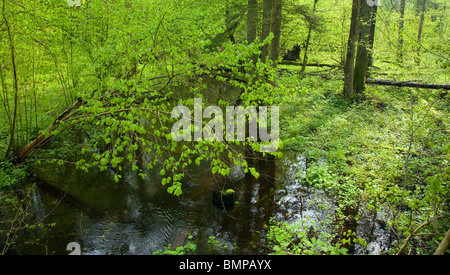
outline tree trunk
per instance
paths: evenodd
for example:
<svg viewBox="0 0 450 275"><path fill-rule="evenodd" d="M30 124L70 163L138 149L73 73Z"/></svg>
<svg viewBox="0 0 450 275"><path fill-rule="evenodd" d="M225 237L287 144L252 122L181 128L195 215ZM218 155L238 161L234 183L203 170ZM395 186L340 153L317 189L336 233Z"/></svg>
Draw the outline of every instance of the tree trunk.
<svg viewBox="0 0 450 275"><path fill-rule="evenodd" d="M370 29L369 42L368 63L368 67L372 67L373 65L373 50L375 38L376 26L376 22L378 7L379 6L375 5L372 7L372 11L370 21Z"/></svg>
<svg viewBox="0 0 450 275"><path fill-rule="evenodd" d="M375 25L375 21L372 21L371 18L374 18L376 10L375 7L371 7L365 3L361 3L360 12L360 17L358 21L358 30L359 32L356 58L355 62L354 77L354 90L357 96L363 93L365 89L365 80L367 75L368 65L368 60L370 49L370 34L371 26Z"/></svg>
<svg viewBox="0 0 450 275"><path fill-rule="evenodd" d="M9 101L9 97L7 89L6 81L3 74L3 70L2 67L4 66L0 66L0 74L1 84L3 92L3 96L2 101L8 124L9 125L11 126L11 113Z"/></svg>
<svg viewBox="0 0 450 275"><path fill-rule="evenodd" d="M403 61L403 34L404 22L405 4L405 0L401 0L400 5L400 15L398 31L398 44L397 60L400 65Z"/></svg>
<svg viewBox="0 0 450 275"><path fill-rule="evenodd" d="M360 0L353 0L352 7L352 14L349 35L346 60L344 67L344 93L349 100L353 101L355 96L353 87L354 79L354 66L356 50L356 43L358 36L358 22L360 10Z"/></svg>
<svg viewBox="0 0 450 275"><path fill-rule="evenodd" d="M445 255L447 249L450 248L450 229L446 234L444 238L435 252L434 255Z"/></svg>
<svg viewBox="0 0 450 275"><path fill-rule="evenodd" d="M257 35L257 29L258 9L258 0L248 0L247 13L247 40L249 44L253 43L256 39ZM258 58L257 54L252 57L253 64L256 64Z"/></svg>
<svg viewBox="0 0 450 275"><path fill-rule="evenodd" d="M302 74L305 70L307 62L307 54L309 46L310 39L312 31L312 24L310 23L309 22L309 26L307 38L305 46L303 61L302 70L301 68L301 72ZM318 0L314 0L313 10L313 14L315 12L316 8L316 7Z"/></svg>
<svg viewBox="0 0 450 275"><path fill-rule="evenodd" d="M416 0L414 6L415 6L414 11L415 9L415 16L417 17L419 14L421 7L422 0Z"/></svg>
<svg viewBox="0 0 450 275"><path fill-rule="evenodd" d="M5 158L9 158L8 157L12 150L14 150L15 144L15 137L14 137L16 130L18 106L18 83L16 63L15 54L15 49L13 40L11 32L10 25L6 16L6 11L5 13L6 5L6 1L4 0L3 1L2 13L6 28L10 46L11 54L11 59L13 71L14 81L14 111L12 117L12 123L10 129L10 141L6 153Z"/></svg>
<svg viewBox="0 0 450 275"><path fill-rule="evenodd" d="M421 5L420 18L418 30L417 43L416 53L415 62L418 64L420 64L420 46L423 28L424 20L425 16L426 4L426 0L421 0Z"/></svg>
<svg viewBox="0 0 450 275"><path fill-rule="evenodd" d="M282 0L273 0L273 17L271 29L274 36L274 37L271 44L270 57L273 62L275 67L277 67L279 54L280 50L280 45L282 17Z"/></svg>
<svg viewBox="0 0 450 275"><path fill-rule="evenodd" d="M249 44L253 43L256 39L257 35L257 28L258 8L258 0L248 0L247 13L247 39Z"/></svg>
<svg viewBox="0 0 450 275"><path fill-rule="evenodd" d="M264 0L263 3L263 12L262 33L262 40L265 40L269 35L271 31L272 16L273 10L273 0ZM264 45L261 50L261 61L264 63L269 55L269 47L268 45Z"/></svg>

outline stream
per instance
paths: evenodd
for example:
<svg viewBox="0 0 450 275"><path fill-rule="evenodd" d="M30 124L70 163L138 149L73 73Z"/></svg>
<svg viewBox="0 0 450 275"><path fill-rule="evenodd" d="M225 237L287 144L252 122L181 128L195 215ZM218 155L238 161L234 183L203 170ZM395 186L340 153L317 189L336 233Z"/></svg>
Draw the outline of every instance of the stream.
<svg viewBox="0 0 450 275"><path fill-rule="evenodd" d="M69 165L58 166L47 164L41 164L36 172L42 180L32 195L32 210L37 220L44 219L45 224L55 223L55 225L29 232L21 237L16 247L16 254L69 254L65 247L72 242L79 243L82 255L148 255L163 249L170 244L174 246L185 245L190 234L197 247L196 254L227 254L254 255L268 253L260 241L264 236L265 225L269 224L270 218L290 223L308 220L324 221L333 217L333 201L319 190L313 190L303 185L298 175L305 172L308 163L303 157L293 154L285 154L283 158L271 161L257 161L256 166L261 176L257 179L245 175L239 167L233 167L227 181L220 183L211 175L208 163L191 169L183 184L183 194L179 197L168 194L158 175L151 175L143 180L133 171L126 172L120 183L116 183L112 172L94 172L86 173L75 169ZM387 249L388 233L375 222L368 221L358 226L357 235L373 239L367 248L359 247L354 254L379 254L383 249ZM232 209L224 210L213 203L212 196L213 192L230 188L235 190L235 204ZM208 243L211 237L221 244L219 248Z"/></svg>

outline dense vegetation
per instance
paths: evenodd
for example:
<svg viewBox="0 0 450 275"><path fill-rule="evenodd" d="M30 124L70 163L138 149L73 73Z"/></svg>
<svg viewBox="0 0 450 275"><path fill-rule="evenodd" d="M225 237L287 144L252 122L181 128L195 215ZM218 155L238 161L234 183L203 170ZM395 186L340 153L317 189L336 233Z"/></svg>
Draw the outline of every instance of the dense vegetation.
<svg viewBox="0 0 450 275"><path fill-rule="evenodd" d="M45 162L72 165L84 171L114 169L116 182L121 182L124 170L135 170L144 180L155 169L170 194L181 196L186 166L210 163L212 174L229 175L232 164L241 166L256 179L260 176L244 152L253 151L260 159L272 155L283 159L283 153L296 152L303 155L309 163L306 173L300 176L305 184L324 191L336 202L335 217L326 224L290 224L274 221L267 225L264 253L289 254L333 254L352 253L355 245L367 245L366 241L347 231L348 223L357 223L364 219L384 219L392 238L387 254L433 254L449 229L450 175L450 98L448 94L450 71L450 8L446 0L408 0L380 1L380 6L369 6L367 0L262 0L156 1L152 0L82 1L42 0L38 1L2 0L2 16L0 20L0 75L1 79L0 108L0 202L11 212L2 219L0 253L5 253L23 231L46 226L44 221L35 221L29 211L33 186L33 168ZM280 149L272 154L261 153L261 142L215 141L175 142L171 136L171 127L176 120L170 112L177 104L192 107L198 96L216 106L280 106ZM366 84L370 78L419 83L417 88ZM218 89L222 85L239 92L234 96L224 96ZM440 90L419 88L424 83L444 85ZM331 234L320 229L326 226L334 227ZM194 251L191 242L186 250Z"/></svg>

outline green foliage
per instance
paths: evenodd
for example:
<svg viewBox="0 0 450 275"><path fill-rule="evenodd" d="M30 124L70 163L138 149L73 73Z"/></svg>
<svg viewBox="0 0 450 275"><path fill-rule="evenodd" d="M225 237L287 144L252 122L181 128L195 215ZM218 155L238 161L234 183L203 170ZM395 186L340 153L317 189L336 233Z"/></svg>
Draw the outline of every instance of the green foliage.
<svg viewBox="0 0 450 275"><path fill-rule="evenodd" d="M93 37L88 33L80 32L79 36L91 40L90 56L86 56L88 66L86 75L81 78L88 85L97 89L80 94L86 103L78 109L82 112L81 119L71 123L91 123L102 129L101 141L90 144L84 151L89 157L83 158L76 163L79 168L85 170L95 167L105 171L109 166L116 171L115 180L119 183L124 164L131 162L134 170L144 177L146 170L159 169L162 184L167 187L167 191L177 196L182 194L181 182L185 174L183 169L195 159L195 164L211 162L211 172L226 175L230 172L229 163L238 162L247 167L242 155L230 154L234 152L229 144L219 142L203 141L192 144L173 142L170 134L171 126L175 121L171 116L172 107L181 104L192 108L193 97L203 97L208 87L208 82L225 82L232 87L243 89L242 98L245 106L255 101L273 97L267 97L275 89L264 80L254 82L255 75L264 70L270 80L270 73L275 71L269 66L260 62L255 65L245 61L259 51L260 43L256 42L250 45L222 42L221 48L213 52L209 49L212 37L223 31L224 21L216 18L224 18L224 8L219 0L206 3L191 1L175 4L169 1L165 4L150 2L133 2L127 9L135 11L124 16L122 4L95 4L76 14L81 21L91 14L109 14L111 22L97 21L89 22L90 28L103 30L98 37ZM135 163L137 154L147 153L151 158L146 167L138 167ZM103 33L109 24L113 24L118 27ZM178 99L183 90L187 91L182 99ZM151 18L144 10L153 10ZM256 171L248 171L257 176ZM80 43L81 48L86 46Z"/></svg>
<svg viewBox="0 0 450 275"><path fill-rule="evenodd" d="M234 194L236 192L232 189L229 189L221 191L222 194L226 196Z"/></svg>
<svg viewBox="0 0 450 275"><path fill-rule="evenodd" d="M162 250L155 251L152 255L195 255L197 251L197 243L199 240L194 238L194 236L190 234L188 237L188 240L186 244L172 248L172 245L170 244ZM210 254L222 254L231 248L227 247L229 246L224 244L214 236L209 236L207 242L208 250Z"/></svg>
<svg viewBox="0 0 450 275"><path fill-rule="evenodd" d="M20 135L20 142L15 142L18 148L33 140L38 133L60 137L63 131L77 126L87 139L82 148L68 144L64 138L53 140L60 148L46 151L45 159L53 158L76 163L78 168L87 171L92 168L101 170L114 169L116 182L121 181L124 168L129 166L145 179L148 170L157 169L161 172L162 182L170 193L178 196L182 194L181 182L184 176L184 169L195 160L195 164L210 162L212 171L224 175L229 174L229 163L239 163L247 169L246 163L233 147L249 145L258 151L259 143L220 143L204 141L193 144L184 144L171 141L170 131L175 119L171 118L171 109L180 104L192 107L193 97L210 97L211 86L220 83L240 92L235 98L213 98L209 103L228 105L240 98L244 106L259 104L274 105L280 97L273 83L276 71L270 64L246 62L254 55L259 53L261 46L270 42L270 38L252 43L232 43L226 39L214 39L227 31L227 11L232 6L237 9L234 16L240 17L240 5L215 0L206 2L186 1L175 3L171 1L123 1L107 2L95 0L83 4L80 8L71 7L60 1L48 1L35 5L27 2L6 4L6 14L12 27L17 54L17 63L21 81L30 83L32 87L23 94L24 98L32 98L33 109L28 102L18 101L18 107L27 119L21 122L16 130ZM11 75L8 67L2 76L3 92L1 98L6 115L0 117L2 121L11 122L12 94L8 92L12 84ZM84 103L67 118L61 120L59 128L50 132L46 129L63 110L74 102L76 98L81 98ZM7 40L2 38L2 64L10 61ZM143 168L137 165L137 156L150 155L151 160ZM29 68L26 60L33 60L32 68ZM38 99L43 102L37 110ZM256 171L246 169L257 177ZM80 150L82 157L75 151Z"/></svg>
<svg viewBox="0 0 450 275"><path fill-rule="evenodd" d="M153 252L153 255L191 255L196 253L197 248L196 244L190 241L188 241L188 243L182 246L174 247L176 248L172 249L170 244L162 250L160 250ZM189 239L191 240L193 235L189 235Z"/></svg>
<svg viewBox="0 0 450 275"><path fill-rule="evenodd" d="M17 189L17 186L11 186L11 188L4 188L0 189L0 202L2 210L2 214L0 218L0 255L6 254L20 242L21 244L28 246L36 246L40 248L43 253L51 253L45 249L46 245L44 241L38 236L46 230L48 230L56 226L56 223L52 222L40 221L38 222L32 210L33 196L33 191L36 186L20 185L21 189ZM33 240L29 240L25 242L19 238L25 234L32 234L36 236Z"/></svg>
<svg viewBox="0 0 450 275"><path fill-rule="evenodd" d="M343 243L334 242L335 238L334 234L327 233L324 228L315 228L315 223L311 221L306 222L304 221L291 224L281 222L277 222L272 219L272 220L268 227L267 238L268 246L274 251L270 254L277 255L317 255L321 254L336 255L347 255L348 250L342 246L346 242L351 242L352 239L344 239Z"/></svg>
<svg viewBox="0 0 450 275"><path fill-rule="evenodd" d="M27 168L23 166L15 166L12 164L8 162L0 162L0 190L5 188L14 187L21 183L25 180L28 175Z"/></svg>
<svg viewBox="0 0 450 275"><path fill-rule="evenodd" d="M214 236L209 236L208 241L209 250L211 254L222 254L228 250L232 249L228 246L229 245L224 244Z"/></svg>
<svg viewBox="0 0 450 275"><path fill-rule="evenodd" d="M315 76L298 75L298 67L278 66L294 73L280 76L274 64L248 61L260 54L261 47L270 43L273 35L264 40L257 38L251 45L246 42L246 1L194 1L100 0L82 1L82 7L70 7L62 0L32 1L4 1L3 28L8 22L12 36L6 31L0 32L0 122L5 126L0 129L0 159L4 159L11 136L16 140L11 152L18 152L42 133L49 137L37 155L30 154L30 162L50 161L59 165L69 163L84 171L95 169L114 171L114 181L122 182L125 173L131 170L144 179L149 175L177 197L183 194L182 184L190 167L208 165L213 174L227 176L232 165L238 165L256 178L260 176L257 170L248 164L242 149L247 146L258 152L261 145L255 142L175 142L169 134L175 119L171 117L171 109L181 104L192 110L194 97L203 97L204 103L224 107L238 102L245 107L261 105L281 105L281 144L285 150L299 152L308 159L308 168L303 178L308 187L323 190L337 202L336 211L339 219L350 206L360 207L356 219L385 211L390 218L386 225L399 237L398 244L419 225L448 212L449 190L449 95L439 91L366 87L365 101L351 106L341 94L342 81L331 77L341 74L339 66L345 62L351 1L318 0L316 13L312 12L312 0L284 3L284 16L281 52L304 40L311 25L313 32L308 54L309 63L331 63L339 65L328 72L329 81ZM449 62L448 10L446 0L435 0L427 4L421 42L417 42L419 15L412 4L407 6L405 16L403 65L392 61L397 56L398 13L392 5L380 6L373 52L375 65L370 72L373 78L386 77L398 80L418 80L441 83L448 82ZM310 237L299 233L290 225L277 225L280 229L272 228L274 241L279 238L276 251L282 253L341 253L340 247L329 247L323 242L331 236ZM0 189L15 187L27 177L27 168L6 162L0 163ZM435 246L439 233L446 229L448 218L428 226L423 233L431 235L422 251L429 251ZM48 129L59 115L79 97L83 103L61 120L58 129ZM15 102L13 60L17 67L19 93ZM286 242L292 233L304 242L305 246ZM237 92L233 97L218 93L219 87ZM190 245L172 253L193 253L196 249ZM15 106L17 110L15 126L13 120Z"/></svg>
<svg viewBox="0 0 450 275"><path fill-rule="evenodd" d="M437 235L430 229L424 230L436 238L446 232L448 217L442 216L448 211L449 191L448 169L449 163L448 145L449 139L447 132L449 127L447 97L420 90L413 92L407 89L371 88L366 91L368 99L361 104L349 106L340 102L337 95L326 91L320 87L316 89L308 87L311 92L302 96L286 108L282 116L286 131L283 136L287 148L302 153L308 159L308 168L304 174L299 175L307 185L324 191L336 201L336 217L343 220L351 209L358 209L357 214L349 212L357 220L365 216L369 218L383 212L389 217L386 221L389 230L405 238L419 225L436 217L444 217L442 221L435 223ZM430 254L435 245L429 240L427 245L417 248L420 253ZM403 240L399 240L395 245L401 245ZM414 100L411 106L411 96Z"/></svg>

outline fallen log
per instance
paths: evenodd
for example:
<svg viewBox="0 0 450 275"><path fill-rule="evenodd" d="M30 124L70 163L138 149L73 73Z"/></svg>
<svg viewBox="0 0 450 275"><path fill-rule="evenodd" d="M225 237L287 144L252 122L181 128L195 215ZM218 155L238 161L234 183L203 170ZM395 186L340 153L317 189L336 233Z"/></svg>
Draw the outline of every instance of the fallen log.
<svg viewBox="0 0 450 275"><path fill-rule="evenodd" d="M312 63L310 63L305 66L312 67L332 67L330 68L340 67L340 65L328 64ZM278 64L287 65L301 66L304 64L299 63L299 62L283 60L281 63Z"/></svg>
<svg viewBox="0 0 450 275"><path fill-rule="evenodd" d="M78 98L73 104L66 108L66 110L59 116L56 119L50 127L48 127L46 132L51 133L57 129L61 123L61 122L65 121L72 116L75 112L71 112L80 106L83 102L82 98ZM46 140L48 139L48 135L42 134L25 146L16 156L16 163L21 163L26 159L27 155Z"/></svg>
<svg viewBox="0 0 450 275"><path fill-rule="evenodd" d="M416 88L433 89L437 89L450 90L450 85L448 84L435 84L419 83L407 81L400 81L384 80L370 79L366 79L366 84L375 85L383 85L387 86L406 87Z"/></svg>
<svg viewBox="0 0 450 275"><path fill-rule="evenodd" d="M365 83L369 85L381 85L388 86L405 87L416 88L431 89L435 89L440 90L438 89L446 90L446 91L450 90L450 84L436 84L420 83L408 81L398 81L386 80L370 79L366 79ZM322 78L328 80L334 78L328 74L326 74L308 73L308 75L321 77ZM341 77L340 78L336 78L342 80L345 78ZM289 71L287 70L282 70L285 71Z"/></svg>

